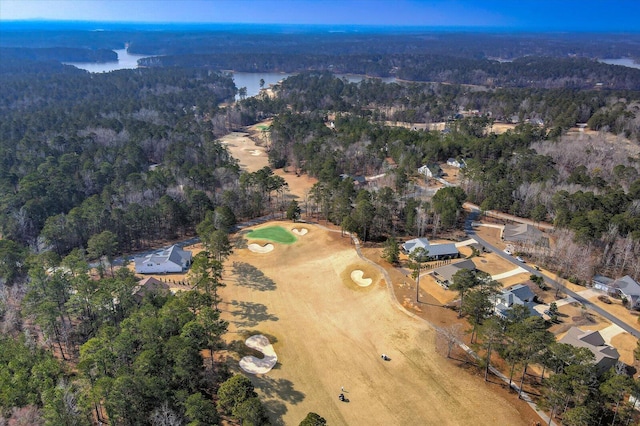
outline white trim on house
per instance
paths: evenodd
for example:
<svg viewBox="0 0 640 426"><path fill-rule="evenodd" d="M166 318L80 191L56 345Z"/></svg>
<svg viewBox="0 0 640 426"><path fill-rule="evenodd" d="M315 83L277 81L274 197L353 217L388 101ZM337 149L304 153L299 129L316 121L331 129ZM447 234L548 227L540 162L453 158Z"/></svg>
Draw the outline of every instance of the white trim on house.
<svg viewBox="0 0 640 426"><path fill-rule="evenodd" d="M190 251L182 250L178 245L174 245L166 249L140 257L134 259L136 273L146 274L153 273L180 273L185 271L191 264L192 255Z"/></svg>

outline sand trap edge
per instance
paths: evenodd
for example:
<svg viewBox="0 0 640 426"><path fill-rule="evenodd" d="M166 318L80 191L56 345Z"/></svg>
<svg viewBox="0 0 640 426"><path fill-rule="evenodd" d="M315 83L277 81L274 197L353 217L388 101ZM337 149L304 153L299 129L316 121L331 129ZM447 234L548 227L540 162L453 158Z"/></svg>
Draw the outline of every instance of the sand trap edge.
<svg viewBox="0 0 640 426"><path fill-rule="evenodd" d="M247 247L249 250L255 253L266 253L270 252L274 249L274 245L269 243L268 243L263 246L260 245L255 243L250 243Z"/></svg>
<svg viewBox="0 0 640 426"><path fill-rule="evenodd" d="M259 334L250 337L245 340L245 343L249 348L257 350L264 354L264 358L260 359L253 356L244 356L239 362L240 368L244 371L250 374L266 374L274 367L277 362L277 356L267 337Z"/></svg>
<svg viewBox="0 0 640 426"><path fill-rule="evenodd" d="M297 228L295 227L290 230L295 234L301 236L305 235L308 233L308 229L306 228Z"/></svg>
<svg viewBox="0 0 640 426"><path fill-rule="evenodd" d="M372 278L363 278L364 272L361 270L353 270L350 275L351 279L359 286L362 287L366 287L371 285L373 281Z"/></svg>

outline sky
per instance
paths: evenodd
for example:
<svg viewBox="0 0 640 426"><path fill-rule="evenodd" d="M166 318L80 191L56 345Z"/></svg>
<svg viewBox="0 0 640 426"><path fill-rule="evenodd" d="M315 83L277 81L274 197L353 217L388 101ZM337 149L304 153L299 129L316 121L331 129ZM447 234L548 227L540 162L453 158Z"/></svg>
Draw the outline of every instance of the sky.
<svg viewBox="0 0 640 426"><path fill-rule="evenodd" d="M640 0L404 0L0 0L0 20L31 20L35 19L85 21L169 23L248 23L312 25L365 25L482 28L513 30L584 31L603 31L640 32Z"/></svg>

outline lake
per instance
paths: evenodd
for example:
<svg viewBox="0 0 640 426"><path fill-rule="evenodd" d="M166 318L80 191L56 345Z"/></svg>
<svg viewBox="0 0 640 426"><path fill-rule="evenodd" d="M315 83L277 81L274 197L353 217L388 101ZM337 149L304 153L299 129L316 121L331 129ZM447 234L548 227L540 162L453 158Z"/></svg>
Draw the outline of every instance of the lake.
<svg viewBox="0 0 640 426"><path fill-rule="evenodd" d="M126 49L114 50L118 56L118 62L95 63L77 62L70 62L64 63L94 73L101 73L124 69L136 69L138 66L137 61L142 58L152 57L148 55L129 54ZM289 77L294 74L288 73L275 73L265 72L259 73L237 72L231 72L235 84L237 88L247 87L247 97L256 96L260 90L260 80L263 79L265 83L263 86L268 88L270 84L275 84L284 79ZM348 74L335 74L339 78L345 78L352 83L357 83L368 77L362 75ZM396 82L395 77L381 78L381 80L386 83Z"/></svg>
<svg viewBox="0 0 640 426"><path fill-rule="evenodd" d="M265 83L263 87L268 88L270 84L274 84L292 75L287 73L258 73L236 72L232 72L233 79L237 88L247 87L247 97L256 96L260 90L260 80L263 79ZM237 95L235 99L239 99Z"/></svg>
<svg viewBox="0 0 640 426"><path fill-rule="evenodd" d="M121 49L117 50L113 50L118 54L118 62L92 63L80 62L65 62L65 64L74 66L78 68L83 69L92 73L102 73L122 69L136 69L138 66L137 61L142 58L151 57L148 55L137 55L128 53L126 49Z"/></svg>
<svg viewBox="0 0 640 426"><path fill-rule="evenodd" d="M617 65L624 66L632 68L640 69L640 63L636 63L633 59L629 58L620 58L618 59L600 59L599 62L608 64L613 65Z"/></svg>

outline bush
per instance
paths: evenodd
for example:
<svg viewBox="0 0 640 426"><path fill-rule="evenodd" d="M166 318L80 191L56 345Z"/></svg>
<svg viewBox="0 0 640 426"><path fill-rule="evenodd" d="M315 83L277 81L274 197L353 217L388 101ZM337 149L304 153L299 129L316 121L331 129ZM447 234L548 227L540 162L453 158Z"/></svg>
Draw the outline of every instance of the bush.
<svg viewBox="0 0 640 426"><path fill-rule="evenodd" d="M609 297L608 297L604 295L600 295L602 296L598 296L598 300L602 302L607 304L611 304L612 302Z"/></svg>

